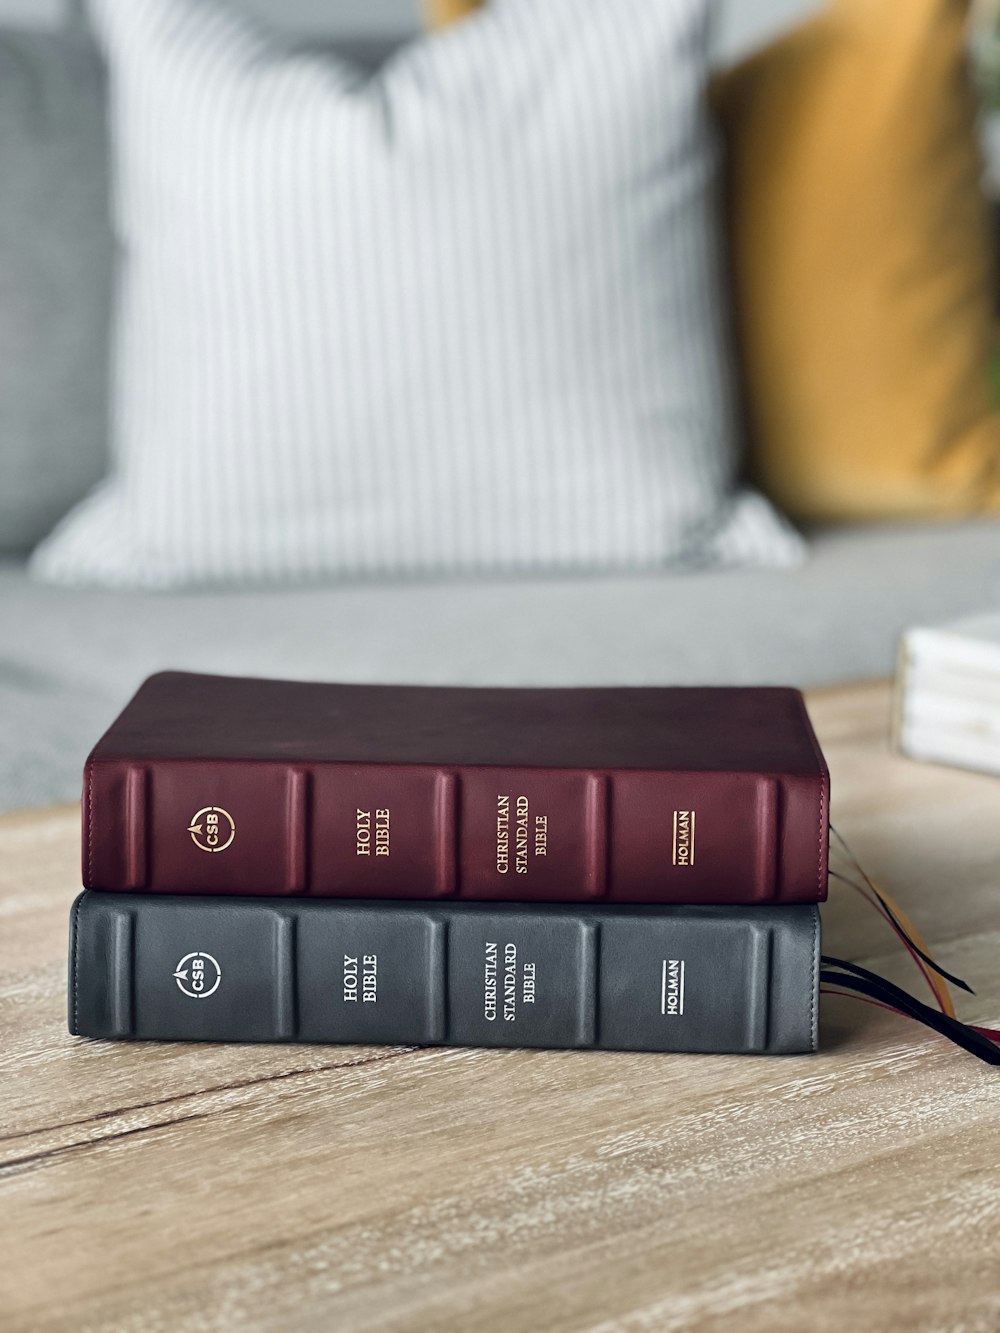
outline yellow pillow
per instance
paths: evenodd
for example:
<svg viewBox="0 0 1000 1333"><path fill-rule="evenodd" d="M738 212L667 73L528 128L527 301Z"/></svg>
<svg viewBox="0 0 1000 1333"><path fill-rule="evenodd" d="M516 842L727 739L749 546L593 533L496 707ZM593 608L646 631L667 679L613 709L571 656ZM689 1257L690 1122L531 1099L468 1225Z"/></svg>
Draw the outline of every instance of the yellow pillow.
<svg viewBox="0 0 1000 1333"><path fill-rule="evenodd" d="M760 482L789 513L807 520L960 513L978 507L1000 508L1000 419L991 401L987 368L994 339L992 253L988 208L979 186L981 171L965 47L967 6L959 0L831 0L820 14L722 78L716 91L729 143L732 245L738 337L743 364L753 467Z"/></svg>

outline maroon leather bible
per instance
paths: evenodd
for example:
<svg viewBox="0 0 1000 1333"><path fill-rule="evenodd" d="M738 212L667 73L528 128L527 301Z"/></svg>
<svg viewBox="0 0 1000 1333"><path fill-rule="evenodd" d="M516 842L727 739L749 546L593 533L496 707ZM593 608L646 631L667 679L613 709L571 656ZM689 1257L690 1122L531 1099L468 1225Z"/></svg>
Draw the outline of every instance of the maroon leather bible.
<svg viewBox="0 0 1000 1333"><path fill-rule="evenodd" d="M87 888L171 893L309 895L333 897L710 904L818 901L826 897L829 776L798 691L778 688L489 689L318 684L166 673L149 678L95 748L84 769L83 876Z"/></svg>

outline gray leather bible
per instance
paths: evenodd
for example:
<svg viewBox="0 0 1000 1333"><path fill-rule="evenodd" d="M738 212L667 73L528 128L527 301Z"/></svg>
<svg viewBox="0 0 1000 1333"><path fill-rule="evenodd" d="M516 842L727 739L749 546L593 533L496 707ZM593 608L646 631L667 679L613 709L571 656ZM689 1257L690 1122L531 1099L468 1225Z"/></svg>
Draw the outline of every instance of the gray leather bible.
<svg viewBox="0 0 1000 1333"><path fill-rule="evenodd" d="M732 907L499 905L155 896L88 891L76 899L70 921L69 1031L87 1038L584 1048L644 1051L795 1053L816 1049L820 944L819 911L813 906Z"/></svg>

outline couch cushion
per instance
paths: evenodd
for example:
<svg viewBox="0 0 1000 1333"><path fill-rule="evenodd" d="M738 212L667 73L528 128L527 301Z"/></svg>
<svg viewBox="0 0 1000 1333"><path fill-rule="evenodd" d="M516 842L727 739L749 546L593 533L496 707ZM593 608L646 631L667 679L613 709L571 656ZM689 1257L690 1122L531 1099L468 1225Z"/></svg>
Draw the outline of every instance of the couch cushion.
<svg viewBox="0 0 1000 1333"><path fill-rule="evenodd" d="M223 5L188 0L94 0L114 79L118 221L123 243L115 430L119 469L38 551L38 572L59 583L152 588L363 573L629 569L705 563L788 563L801 555L800 542L760 497L739 488L723 279L716 233L717 144L704 101L710 1L631 0L627 24L608 0L505 0L448 33L413 42L370 81L336 56L301 55Z"/></svg>
<svg viewBox="0 0 1000 1333"><path fill-rule="evenodd" d="M91 745L146 675L165 668L304 679L505 685L783 683L808 686L890 674L899 632L909 624L942 620L1000 603L1000 524L983 522L925 528L847 529L817 536L811 561L793 573L758 571L512 582L356 584L297 592L151 595L69 591L33 584L20 564L0 565L0 713L5 737L0 756L0 806L22 806L77 798L82 763Z"/></svg>
<svg viewBox="0 0 1000 1333"><path fill-rule="evenodd" d="M113 242L107 213L104 75L100 59L85 36L82 0L69 0L76 27L73 33L0 30L0 339L0 551L27 551L103 475L107 461L106 387ZM237 0L242 7L296 36L335 42L340 53L357 65L373 69L418 27L417 0L353 0L353 4L317 0ZM727 0L712 36L715 55L730 58L761 39L762 32L820 0L773 0L750 11L736 0ZM31 0L0 6L0 21L52 26L67 6Z"/></svg>

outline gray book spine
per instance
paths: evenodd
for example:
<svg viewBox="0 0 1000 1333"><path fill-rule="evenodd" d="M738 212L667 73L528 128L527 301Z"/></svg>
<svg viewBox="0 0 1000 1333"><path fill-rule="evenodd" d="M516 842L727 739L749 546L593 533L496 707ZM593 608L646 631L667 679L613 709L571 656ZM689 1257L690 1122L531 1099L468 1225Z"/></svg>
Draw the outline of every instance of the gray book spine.
<svg viewBox="0 0 1000 1333"><path fill-rule="evenodd" d="M395 903L131 895L90 891L77 898L70 922L69 1031L86 1038L337 1043L605 1049L638 1051L796 1053L816 1049L820 931L816 907L605 907Z"/></svg>

